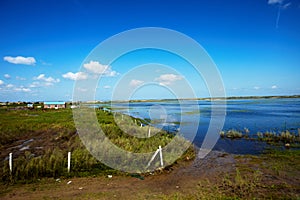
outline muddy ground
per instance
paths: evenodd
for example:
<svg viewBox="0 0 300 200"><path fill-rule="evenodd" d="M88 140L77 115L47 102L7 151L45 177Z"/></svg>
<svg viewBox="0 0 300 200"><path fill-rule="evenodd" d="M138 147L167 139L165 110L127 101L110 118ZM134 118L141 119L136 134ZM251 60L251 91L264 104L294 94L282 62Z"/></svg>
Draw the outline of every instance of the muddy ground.
<svg viewBox="0 0 300 200"><path fill-rule="evenodd" d="M203 159L197 158L193 161L182 161L173 167L152 175L141 176L135 175L131 175L124 176L120 175L109 178L108 176L93 177L64 179L60 180L50 179L43 179L39 182L25 185L1 185L2 190L1 199L204 199L234 197L243 199L262 198L272 198L276 199L287 198L296 199L300 197L300 174L298 173L292 177L282 173L277 174L268 167L268 162L264 162L260 157L246 156L239 156L216 151L212 151ZM237 169L241 170L237 174Z"/></svg>

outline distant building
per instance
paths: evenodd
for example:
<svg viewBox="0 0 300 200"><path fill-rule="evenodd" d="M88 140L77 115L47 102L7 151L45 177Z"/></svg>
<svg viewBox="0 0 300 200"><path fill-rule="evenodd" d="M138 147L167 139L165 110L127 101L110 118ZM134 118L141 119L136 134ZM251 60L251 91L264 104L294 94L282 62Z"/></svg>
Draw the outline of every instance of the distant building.
<svg viewBox="0 0 300 200"><path fill-rule="evenodd" d="M27 108L31 108L30 109L34 108L34 105L32 103L28 103L27 106Z"/></svg>
<svg viewBox="0 0 300 200"><path fill-rule="evenodd" d="M51 102L44 102L44 108L47 109L55 109L66 108L66 104L65 102L57 101L53 101Z"/></svg>

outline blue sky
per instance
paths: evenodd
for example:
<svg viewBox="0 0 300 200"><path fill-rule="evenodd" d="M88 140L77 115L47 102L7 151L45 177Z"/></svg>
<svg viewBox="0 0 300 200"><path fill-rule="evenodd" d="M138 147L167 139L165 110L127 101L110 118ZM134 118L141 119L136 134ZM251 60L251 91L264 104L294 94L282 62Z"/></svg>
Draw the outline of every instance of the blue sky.
<svg viewBox="0 0 300 200"><path fill-rule="evenodd" d="M253 0L249 1L229 0L192 1L188 0L167 0L95 1L68 0L64 1L32 0L2 0L0 4L0 101L19 101L72 100L74 80L90 78L83 73L79 73L81 64L89 64L105 70L105 76L99 83L96 94L96 99L101 100L110 99L114 86L121 77L136 65L149 62L165 62L180 73L161 72L154 80L162 85L180 86L180 81L186 77L200 98L208 95L204 83L200 83L193 79L193 70L183 62L163 52L153 51L131 54L109 66L105 63L82 63L92 50L102 41L120 32L135 28L146 27L160 27L172 29L183 33L197 41L208 53L217 65L223 80L227 96L270 95L287 95L300 94L300 0ZM141 88L132 98L167 98L171 96L162 88L158 89L157 86ZM146 81L134 76L128 87L132 86L139 87Z"/></svg>

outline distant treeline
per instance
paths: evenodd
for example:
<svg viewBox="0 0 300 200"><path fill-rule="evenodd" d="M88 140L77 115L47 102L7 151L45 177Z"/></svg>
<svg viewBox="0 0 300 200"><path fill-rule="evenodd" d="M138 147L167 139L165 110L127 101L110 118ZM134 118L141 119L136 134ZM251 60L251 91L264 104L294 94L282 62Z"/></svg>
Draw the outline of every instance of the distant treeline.
<svg viewBox="0 0 300 200"><path fill-rule="evenodd" d="M239 96L221 97L215 97L211 98L207 97L203 98L194 98L170 99L159 99L141 100L131 100L128 102L149 102L166 101L170 101L187 100L216 100L223 99L227 100L238 99L272 99L289 98L300 98L300 95L292 95L286 96L288 95L284 95L280 96Z"/></svg>
<svg viewBox="0 0 300 200"><path fill-rule="evenodd" d="M170 101L189 100L220 100L226 99L224 100L244 99L267 99L294 98L300 98L300 95L275 95L273 96L239 96L219 97L214 97L194 98L188 98L168 99L141 99L131 100L107 101L96 101L76 102L79 103L98 104L118 103L127 102L133 102L131 103L138 102L159 102L159 101L163 102ZM0 102L0 105L18 105L37 104L41 104L44 102L25 102L27 101L11 102L8 101L4 102ZM73 105L71 104L75 102L66 102L67 105Z"/></svg>
<svg viewBox="0 0 300 200"><path fill-rule="evenodd" d="M227 97L224 99L230 99L228 100L233 99L273 99L288 98L300 98L300 95L292 95L286 96L282 95L284 96L239 96ZM213 97L212 99L214 99Z"/></svg>

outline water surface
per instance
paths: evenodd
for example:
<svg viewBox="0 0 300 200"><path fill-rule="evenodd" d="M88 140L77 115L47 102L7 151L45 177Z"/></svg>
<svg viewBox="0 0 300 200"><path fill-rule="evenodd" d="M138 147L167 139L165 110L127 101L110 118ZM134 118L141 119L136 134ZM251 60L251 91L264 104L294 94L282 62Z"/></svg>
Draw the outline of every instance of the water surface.
<svg viewBox="0 0 300 200"><path fill-rule="evenodd" d="M152 125L163 129L170 132L178 130L185 137L193 142L196 146L200 147L206 134L211 118L211 108L212 102L203 100L185 100L183 101L165 101L122 103L116 103L112 105L115 112L119 112L140 118L147 119L153 121ZM225 122L223 130L235 129L241 131L247 128L254 137L257 132L273 131L278 132L288 130L297 133L300 126L300 98L283 98L281 99L248 99L226 100L226 111ZM261 142L244 140L244 139L239 140L219 139L215 147L216 150L220 150L232 153L236 153L243 154L248 153L255 154L261 152L266 144Z"/></svg>

